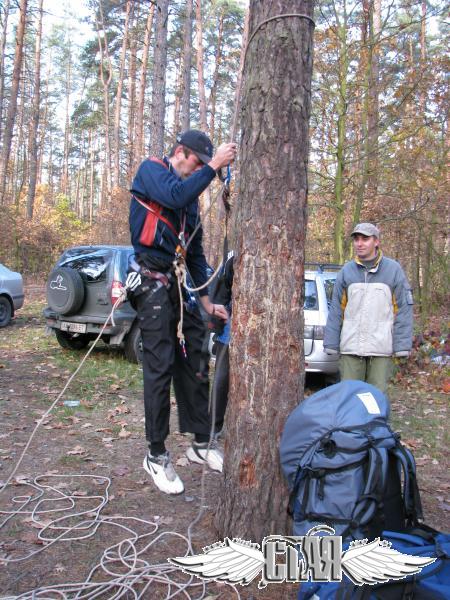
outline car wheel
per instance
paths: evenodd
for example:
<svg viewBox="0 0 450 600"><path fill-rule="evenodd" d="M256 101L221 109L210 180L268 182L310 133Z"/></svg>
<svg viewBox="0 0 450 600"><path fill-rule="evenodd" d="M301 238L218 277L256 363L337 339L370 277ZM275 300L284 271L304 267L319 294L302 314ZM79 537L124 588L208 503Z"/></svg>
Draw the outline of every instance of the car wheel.
<svg viewBox="0 0 450 600"><path fill-rule="evenodd" d="M90 340L89 336L82 335L74 336L67 332L59 330L55 330L56 337L58 342L60 346L66 349L77 350L81 350L85 348L88 344Z"/></svg>
<svg viewBox="0 0 450 600"><path fill-rule="evenodd" d="M142 363L142 358L143 352L142 347L141 332L137 322L135 322L126 337L124 343L124 350L125 356L127 360L133 363Z"/></svg>
<svg viewBox="0 0 450 600"><path fill-rule="evenodd" d="M4 296L0 296L0 327L5 327L10 323L12 315L12 307L10 301Z"/></svg>
<svg viewBox="0 0 450 600"><path fill-rule="evenodd" d="M82 305L84 300L85 292L83 280L80 274L75 270L70 268L60 267L53 270L48 279L46 288L48 304L52 310L61 315L68 315L76 313Z"/></svg>

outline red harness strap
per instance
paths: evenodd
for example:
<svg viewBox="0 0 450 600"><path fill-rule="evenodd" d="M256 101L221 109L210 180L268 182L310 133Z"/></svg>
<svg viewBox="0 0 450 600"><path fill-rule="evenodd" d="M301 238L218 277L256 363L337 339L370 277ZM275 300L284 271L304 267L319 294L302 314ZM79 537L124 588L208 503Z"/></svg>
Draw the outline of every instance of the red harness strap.
<svg viewBox="0 0 450 600"><path fill-rule="evenodd" d="M162 214L164 207L158 203L151 200L145 201L142 200L133 195L133 198L148 211L144 223L139 239L142 244L146 246L151 246L154 241L158 224L158 220L164 222L178 239L183 234L184 237L185 219L185 214L181 226L182 228L179 234L175 229L172 223L165 217ZM160 164L167 169L168 167L164 161L156 157L149 157L149 160Z"/></svg>

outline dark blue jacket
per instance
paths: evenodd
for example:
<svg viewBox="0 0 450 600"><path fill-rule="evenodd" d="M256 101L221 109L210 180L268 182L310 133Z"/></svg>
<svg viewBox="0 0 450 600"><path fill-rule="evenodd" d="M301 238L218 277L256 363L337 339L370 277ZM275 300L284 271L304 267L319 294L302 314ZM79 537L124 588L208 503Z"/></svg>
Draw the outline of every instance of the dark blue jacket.
<svg viewBox="0 0 450 600"><path fill-rule="evenodd" d="M180 231L182 221L186 216L185 231L188 238L192 233L200 219L198 203L198 197L208 186L217 174L207 164L186 179L181 179L173 168L168 159L164 158L164 165L147 158L140 166L132 183L131 193L144 202L150 200L163 207L162 216L170 222L177 233ZM172 229L162 220L158 221L155 237L151 246L144 245L140 240L141 234L148 211L132 196L130 207L129 220L132 244L138 259L147 260L150 265L157 265L160 269L169 270L175 257L175 251L179 241ZM202 246L203 231L201 225L187 248L186 263L196 287L202 285L207 281L206 269L207 265ZM200 295L205 295L209 292L205 289L200 291Z"/></svg>

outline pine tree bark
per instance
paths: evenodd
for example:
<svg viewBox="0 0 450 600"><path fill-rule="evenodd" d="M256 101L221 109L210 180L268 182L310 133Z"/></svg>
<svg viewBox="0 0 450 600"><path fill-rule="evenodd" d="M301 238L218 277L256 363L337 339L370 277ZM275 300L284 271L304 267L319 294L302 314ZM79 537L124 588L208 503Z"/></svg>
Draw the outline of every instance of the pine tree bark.
<svg viewBox="0 0 450 600"><path fill-rule="evenodd" d="M144 156L144 115L145 95L147 76L149 49L153 20L155 4L151 3L147 17L141 63L137 107L135 121L135 143L133 148L131 164L130 174L134 173Z"/></svg>
<svg viewBox="0 0 450 600"><path fill-rule="evenodd" d="M183 40L183 78L182 87L181 110L181 129L186 132L190 127L190 106L191 84L192 49L192 22L193 0L186 0L186 5L185 24Z"/></svg>
<svg viewBox="0 0 450 600"><path fill-rule="evenodd" d="M32 219L33 215L34 201L36 186L38 163L38 134L40 111L41 61L41 48L42 28L43 6L43 0L39 0L36 32L35 53L35 63L34 84L31 119L29 134L29 182L27 196L27 218Z"/></svg>
<svg viewBox="0 0 450 600"><path fill-rule="evenodd" d="M69 168L69 157L71 142L70 111L70 101L72 82L72 66L70 56L66 64L66 70L65 93L66 97L65 102L65 115L64 138L64 143L63 166L60 188L62 193L67 196L70 195Z"/></svg>
<svg viewBox="0 0 450 600"><path fill-rule="evenodd" d="M131 182L132 174L133 157L135 156L135 143L136 141L133 134L136 128L136 113L135 109L136 103L136 79L137 57L137 41L135 36L131 35L130 40L128 78L128 134L127 139L128 157L127 180Z"/></svg>
<svg viewBox="0 0 450 600"><path fill-rule="evenodd" d="M17 108L17 103L23 59L23 53L28 5L28 0L20 0L19 13L19 20L16 35L16 40L11 87L3 137L3 146L0 164L0 205L3 203L7 178L8 168L8 162L10 154L15 120Z"/></svg>
<svg viewBox="0 0 450 600"><path fill-rule="evenodd" d="M347 42L347 16L345 6L344 7L344 15L341 22L338 22L337 28L337 41L339 48L339 75L337 107L337 137L336 160L336 172L334 186L334 208L336 214L334 236L334 258L337 263L343 263L345 256L345 234L344 221L345 213L344 180L346 165L346 135L348 102L348 76L349 62Z"/></svg>
<svg viewBox="0 0 450 600"><path fill-rule="evenodd" d="M102 194L104 193L107 199L109 199L111 188L111 156L110 123L110 112L109 89L112 79L113 71L108 46L108 40L103 16L102 1L98 3L100 20L96 22L98 43L100 55L100 78L103 90L104 145L105 153L104 169L102 179ZM104 200L101 196L100 201Z"/></svg>
<svg viewBox="0 0 450 600"><path fill-rule="evenodd" d="M245 64L242 105L241 175L237 212L235 275L233 291L233 314L230 352L231 372L231 387L226 423L224 478L215 523L221 537L236 536L259 541L267 534L287 534L287 513L288 492L279 466L278 449L280 437L286 418L303 397L304 376L303 327L304 252L306 229L307 178L312 64L313 24L306 18L291 16L270 21L259 27L264 20L282 14L302 13L312 18L314 3L310 0L273 0L269 2L250 0L250 32L257 32L250 37Z"/></svg>
<svg viewBox="0 0 450 600"><path fill-rule="evenodd" d="M5 0L5 3L3 9L4 16L2 26L2 31L0 41L0 140L2 139L3 129L3 108L4 98L5 76L5 51L6 47L7 31L9 15L10 5L10 0Z"/></svg>
<svg viewBox="0 0 450 600"><path fill-rule="evenodd" d="M201 6L201 0L196 0L196 32L197 54L198 89L199 103L199 115L200 129L206 133L208 132L206 98L204 76L203 49L203 32Z"/></svg>
<svg viewBox="0 0 450 600"><path fill-rule="evenodd" d="M217 40L215 55L215 65L209 101L210 120L209 127L209 132L211 139L215 139L215 123L217 95L217 90L219 82L219 77L220 69L223 57L222 45L223 37L223 24L224 18L223 7L219 16Z"/></svg>
<svg viewBox="0 0 450 600"><path fill-rule="evenodd" d="M166 80L167 58L167 39L168 17L168 0L158 0L157 4L156 19L156 41L154 57L154 68L152 98L152 111L150 141L150 146L151 154L157 156L162 156L164 150L165 100Z"/></svg>
<svg viewBox="0 0 450 600"><path fill-rule="evenodd" d="M127 0L125 12L125 17L124 30L122 38L122 45L121 50L119 71L115 102L113 132L114 140L114 158L113 162L114 166L113 175L113 184L115 187L119 186L120 180L120 149L121 145L120 138L120 125L122 102L123 88L125 67L126 55L128 45L130 16L132 4L131 0Z"/></svg>
<svg viewBox="0 0 450 600"><path fill-rule="evenodd" d="M176 71L175 81L176 79L175 90L175 98L173 112L173 119L172 134L174 138L180 131L181 98L183 93L183 71L182 64L183 58L180 52L177 62Z"/></svg>

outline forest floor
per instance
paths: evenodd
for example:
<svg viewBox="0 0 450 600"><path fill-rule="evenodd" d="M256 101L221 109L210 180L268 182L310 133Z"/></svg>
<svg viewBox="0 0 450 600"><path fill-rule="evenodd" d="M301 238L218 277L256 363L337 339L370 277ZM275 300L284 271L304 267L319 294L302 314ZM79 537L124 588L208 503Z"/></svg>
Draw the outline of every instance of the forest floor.
<svg viewBox="0 0 450 600"><path fill-rule="evenodd" d="M135 531L138 567L140 558L151 565L160 564L159 577L167 570L166 558L185 555L188 527L198 515L202 496L202 466L189 464L184 455L191 438L177 433L175 419L169 441L173 461L185 484L185 494L173 497L164 495L157 490L141 466L146 449L143 432L142 380L140 368L127 362L118 351L112 351L100 344L94 351L61 400L37 431L10 485L0 493L0 598L33 597L32 591L43 587L74 584L72 598L81 596L82 584L103 555L103 567L92 574L91 582L105 582L101 599L115 597L114 579L130 567L130 546L119 543ZM0 481L5 482L22 454L38 421L53 403L84 354L60 349L54 336L46 336L42 314L44 303L43 285L26 286L26 303L8 328L0 330ZM399 369L390 390L394 428L401 431L403 441L415 453L426 523L442 529L449 518L450 490L448 445L448 372L429 358L439 345L439 336L431 331L426 347L432 352L418 350L408 365ZM234 590L224 584L209 582L203 595L199 580L195 579L196 587L190 587L184 597L216 599L239 598L296 598L297 584L288 584L260 591L255 584ZM192 527L192 545L196 552L217 540L212 518L221 501L218 493L220 474L205 469L203 479L206 499L201 517ZM135 590L148 586L143 598L157 599L169 596L168 584L150 581L152 569L148 568ZM308 379L306 393L318 390L322 383L317 379ZM128 554L128 565L107 561L121 553ZM167 576L179 583L188 579L177 569ZM65 597L49 591L38 598ZM66 406L65 401L79 402L78 406ZM115 553L104 550L116 544ZM120 597L135 598L131 591ZM92 527L95 514L100 525ZM79 528L84 519L92 524Z"/></svg>

